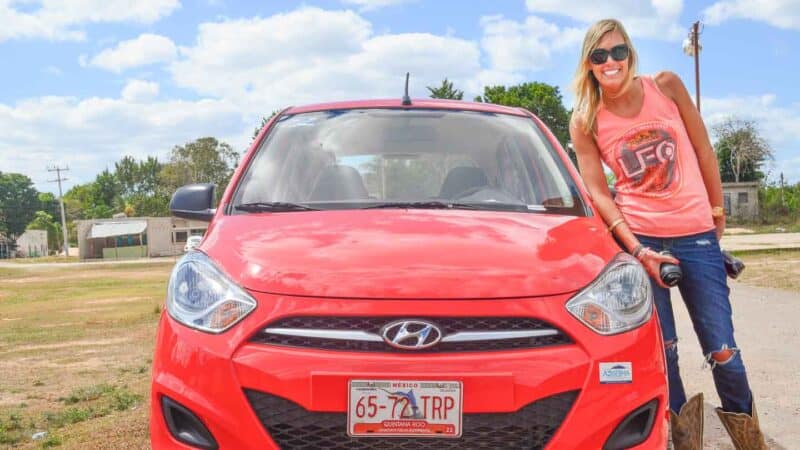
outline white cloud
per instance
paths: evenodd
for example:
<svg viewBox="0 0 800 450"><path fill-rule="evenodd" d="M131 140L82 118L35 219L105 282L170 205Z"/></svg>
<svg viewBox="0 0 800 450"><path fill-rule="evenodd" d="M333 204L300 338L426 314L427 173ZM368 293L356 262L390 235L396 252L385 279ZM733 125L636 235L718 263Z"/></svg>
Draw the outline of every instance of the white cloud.
<svg viewBox="0 0 800 450"><path fill-rule="evenodd" d="M416 0L341 0L344 2L342 3L358 6L360 11L364 12L378 9L390 6L393 6L418 1Z"/></svg>
<svg viewBox="0 0 800 450"><path fill-rule="evenodd" d="M800 141L800 104L784 105L776 105L777 96L773 94L765 94L760 96L731 96L723 98L710 98L704 97L702 101L703 115L709 129L727 117L734 116L754 120L760 133L770 144L773 148L775 159L771 169L771 177L776 178L782 170L786 178L795 182L800 181L800 164L795 164L800 158L800 149L798 145Z"/></svg>
<svg viewBox="0 0 800 450"><path fill-rule="evenodd" d="M105 49L91 59L90 65L118 73L130 68L162 62L172 61L177 56L177 49L174 43L168 38L159 35L149 34L143 34L135 39L121 42L115 48ZM81 56L82 65L86 62Z"/></svg>
<svg viewBox="0 0 800 450"><path fill-rule="evenodd" d="M724 0L715 3L703 11L704 21L711 25L716 25L731 19L747 19L765 22L774 26L786 29L800 30L800 2L789 0Z"/></svg>
<svg viewBox="0 0 800 450"><path fill-rule="evenodd" d="M172 78L159 83L143 80L156 78L147 74L127 81L117 98L40 97L9 104L0 103L0 160L4 162L3 170L31 175L40 190L48 190L46 164L56 159L70 166L70 185L91 180L101 170L128 154L141 158L151 154L164 159L172 147L204 136L212 135L243 151L261 117L281 107L334 100L401 96L405 72L411 72L411 95L427 98L426 86L438 85L446 76L465 92L466 100L482 92L484 85L511 85L531 79L529 73L551 63L559 51L572 51L583 37L584 28L559 27L535 15L516 22L494 15L481 20L482 36L479 41L462 39L450 32L445 35L426 33L377 33L370 22L354 11L327 11L316 8L302 8L264 18L226 19L200 24L194 44L175 50L171 41L149 47L143 37L121 43L94 56L82 56L82 65L95 65L116 71L153 62L167 62ZM791 168L788 163L797 157L796 143L800 142L800 105L778 106L776 96L716 98L703 98L703 109L710 124L729 112L748 111L759 123L776 150L776 167L787 167L787 178L800 181L800 164ZM165 100L164 92L177 85L205 98L197 101ZM661 11L680 11L680 2L660 2Z"/></svg>
<svg viewBox="0 0 800 450"><path fill-rule="evenodd" d="M445 76L460 85L480 70L480 50L476 43L458 38L420 33L374 35L370 23L352 11L326 11L315 8L304 8L270 17L201 24L195 46L180 49L181 59L172 64L173 78L178 85L209 95L235 99L248 110L262 114L286 105L350 98L401 97L405 71L411 72L411 92L428 96L424 86L438 84Z"/></svg>
<svg viewBox="0 0 800 450"><path fill-rule="evenodd" d="M174 100L158 102L145 102L140 98L126 98L124 93L121 98L104 98L94 97L81 100L71 97L43 97L21 101L13 105L0 104L0 160L4 161L3 171L23 173L31 177L39 190L51 191L53 187L47 184L46 164L57 161L70 167L67 189L75 184L91 181L100 170L112 165L127 153L140 159L152 154L164 161L172 147L205 136L215 136L241 149L245 146L254 125L243 121L238 107L226 100L203 99L195 101ZM153 92L153 86L144 82L131 82L125 89L128 95Z"/></svg>
<svg viewBox="0 0 800 450"><path fill-rule="evenodd" d="M682 26L679 22L683 4L683 0L613 0L602 2L594 0L574 0L567 2L559 0L526 0L527 10L533 13L544 13L568 17L576 21L587 24L603 19L613 17L619 19L631 36L675 41L685 38L689 28Z"/></svg>
<svg viewBox="0 0 800 450"><path fill-rule="evenodd" d="M63 71L58 67L53 65L48 65L44 70L47 74L55 76L59 76L63 75Z"/></svg>
<svg viewBox="0 0 800 450"><path fill-rule="evenodd" d="M158 95L159 91L159 83L140 80L129 80L121 92L121 96L124 101L131 102L139 102L152 99Z"/></svg>
<svg viewBox="0 0 800 450"><path fill-rule="evenodd" d="M124 22L153 23L170 14L180 6L179 0L60 0L41 0L18 2L7 0L0 0L0 42L11 39L32 38L42 38L52 40L85 40L85 33L80 26L91 23L119 23ZM15 8L20 2L25 4L25 11ZM39 6L31 11L31 5Z"/></svg>
<svg viewBox="0 0 800 450"><path fill-rule="evenodd" d="M544 69L550 65L553 50L568 48L578 43L582 38L583 31L571 28L563 29L536 16L529 16L521 23L498 16L487 16L480 19L480 23L483 30L482 47L488 56L492 69L496 72L513 73L523 71L534 71Z"/></svg>

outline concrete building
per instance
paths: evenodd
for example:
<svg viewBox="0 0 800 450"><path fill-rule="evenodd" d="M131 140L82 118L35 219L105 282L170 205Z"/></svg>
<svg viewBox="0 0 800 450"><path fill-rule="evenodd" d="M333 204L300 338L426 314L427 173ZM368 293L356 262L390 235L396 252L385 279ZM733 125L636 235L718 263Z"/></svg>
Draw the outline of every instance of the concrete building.
<svg viewBox="0 0 800 450"><path fill-rule="evenodd" d="M10 239L9 239L4 235L0 232L0 259L5 259L13 257L12 252L13 244Z"/></svg>
<svg viewBox="0 0 800 450"><path fill-rule="evenodd" d="M734 183L722 183L724 207L727 215L731 218L743 221L752 221L758 218L759 210L758 192L759 182L746 182Z"/></svg>
<svg viewBox="0 0 800 450"><path fill-rule="evenodd" d="M27 230L16 240L17 248L17 257L33 257L48 256L48 240L47 231L43 230Z"/></svg>
<svg viewBox="0 0 800 450"><path fill-rule="evenodd" d="M111 259L168 256L183 254L183 248L189 235L203 235L208 227L207 222L168 217L134 217L132 218L97 219L76 221L80 259Z"/></svg>
<svg viewBox="0 0 800 450"><path fill-rule="evenodd" d="M48 245L47 232L44 230L26 230L23 234L18 237L15 242L0 233L0 259L5 259L19 257L39 257L48 255Z"/></svg>

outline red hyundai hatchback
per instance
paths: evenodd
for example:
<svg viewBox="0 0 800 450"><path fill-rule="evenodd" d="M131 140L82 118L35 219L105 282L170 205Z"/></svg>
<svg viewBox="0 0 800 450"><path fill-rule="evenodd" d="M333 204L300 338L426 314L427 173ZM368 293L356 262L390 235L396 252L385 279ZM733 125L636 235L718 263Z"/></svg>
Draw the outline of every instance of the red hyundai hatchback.
<svg viewBox="0 0 800 450"><path fill-rule="evenodd" d="M434 100L389 100L328 104L286 109L268 123L244 158L215 210L212 185L189 185L176 192L170 205L174 215L212 221L202 244L179 261L171 274L165 310L159 326L152 378L151 437L154 449L585 449L665 449L667 429L666 379L662 343L647 275L635 259L620 251L592 206L566 155L540 120L524 110L487 104Z"/></svg>

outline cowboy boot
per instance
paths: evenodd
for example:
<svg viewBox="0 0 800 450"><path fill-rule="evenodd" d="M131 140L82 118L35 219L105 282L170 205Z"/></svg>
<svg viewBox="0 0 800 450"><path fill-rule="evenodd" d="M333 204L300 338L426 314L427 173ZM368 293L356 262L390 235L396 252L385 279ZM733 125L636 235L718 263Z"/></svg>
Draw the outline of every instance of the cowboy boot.
<svg viewBox="0 0 800 450"><path fill-rule="evenodd" d="M687 401L682 407L678 415L670 409L670 420L672 441L674 450L701 450L703 447L703 428L704 424L703 401L703 394L699 393Z"/></svg>
<svg viewBox="0 0 800 450"><path fill-rule="evenodd" d="M744 413L739 413L725 412L720 408L716 408L716 412L729 435L734 445L737 450L768 450L764 437L760 429L755 403L753 399L752 406L752 416Z"/></svg>

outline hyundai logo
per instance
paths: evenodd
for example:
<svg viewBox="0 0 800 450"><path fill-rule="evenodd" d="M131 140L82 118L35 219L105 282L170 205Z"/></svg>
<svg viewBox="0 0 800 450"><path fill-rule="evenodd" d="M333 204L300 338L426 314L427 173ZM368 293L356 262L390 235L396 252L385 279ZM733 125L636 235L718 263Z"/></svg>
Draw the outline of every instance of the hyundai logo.
<svg viewBox="0 0 800 450"><path fill-rule="evenodd" d="M422 320L398 320L385 325L381 330L381 335L386 343L394 348L408 350L420 350L429 348L437 344L442 339L442 333L439 327L430 322Z"/></svg>

